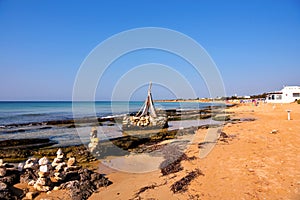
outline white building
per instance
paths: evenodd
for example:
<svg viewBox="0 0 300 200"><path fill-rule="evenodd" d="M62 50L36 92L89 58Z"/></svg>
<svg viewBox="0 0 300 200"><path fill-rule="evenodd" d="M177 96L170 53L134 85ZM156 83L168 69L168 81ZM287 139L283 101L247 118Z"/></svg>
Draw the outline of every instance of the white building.
<svg viewBox="0 0 300 200"><path fill-rule="evenodd" d="M290 103L300 99L300 86L285 86L281 91L273 92L271 92L267 93L266 102L271 103Z"/></svg>

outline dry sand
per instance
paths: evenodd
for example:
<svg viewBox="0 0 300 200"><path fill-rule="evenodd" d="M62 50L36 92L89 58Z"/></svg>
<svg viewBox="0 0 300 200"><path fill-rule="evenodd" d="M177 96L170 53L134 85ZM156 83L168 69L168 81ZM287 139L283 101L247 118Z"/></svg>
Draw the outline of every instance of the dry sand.
<svg viewBox="0 0 300 200"><path fill-rule="evenodd" d="M291 104L275 104L261 104L256 107L251 104L242 104L237 107L230 108L226 111L232 112L232 117L237 118L254 118L257 120L233 124L227 124L223 127L223 131L228 135L233 137L224 141L219 141L212 151L204 158L199 158L199 149L198 144L204 140L207 130L202 129L198 130L191 145L185 152L189 157L197 156L197 159L188 161L182 161L183 170L163 177L159 170L146 173L127 173L111 169L100 164L98 167L99 173L106 173L108 178L114 183L106 188L101 188L89 198L92 200L105 199L200 199L300 199L300 105L293 103ZM194 169L199 169L203 172L204 176L199 176L191 182L186 192L174 194L170 189L171 185L185 176ZM292 120L287 121L287 108L292 110L291 116ZM147 186L151 187L138 195L135 195L140 189ZM277 130L277 133L271 134L271 130Z"/></svg>

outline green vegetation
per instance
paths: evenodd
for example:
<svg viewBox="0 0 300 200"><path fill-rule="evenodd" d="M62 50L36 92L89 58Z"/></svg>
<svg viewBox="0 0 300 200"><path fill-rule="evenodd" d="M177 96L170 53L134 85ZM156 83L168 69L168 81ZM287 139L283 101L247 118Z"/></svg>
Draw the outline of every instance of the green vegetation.
<svg viewBox="0 0 300 200"><path fill-rule="evenodd" d="M265 98L267 97L267 93L262 93L264 94L252 95L251 96L252 99Z"/></svg>

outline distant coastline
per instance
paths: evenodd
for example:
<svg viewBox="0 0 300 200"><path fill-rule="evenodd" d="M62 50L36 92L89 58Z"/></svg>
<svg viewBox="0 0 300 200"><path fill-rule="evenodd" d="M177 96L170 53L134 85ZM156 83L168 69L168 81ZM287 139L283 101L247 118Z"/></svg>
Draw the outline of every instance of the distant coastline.
<svg viewBox="0 0 300 200"><path fill-rule="evenodd" d="M223 100L204 99L162 99L160 100L154 100L154 102L189 102L196 103L194 102L198 103L196 102L205 103L209 103L218 101L219 102Z"/></svg>

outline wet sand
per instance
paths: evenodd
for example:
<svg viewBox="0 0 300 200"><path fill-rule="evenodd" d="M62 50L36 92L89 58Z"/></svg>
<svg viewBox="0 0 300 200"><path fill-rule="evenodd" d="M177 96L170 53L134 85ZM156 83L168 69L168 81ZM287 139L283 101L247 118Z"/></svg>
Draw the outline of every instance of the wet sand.
<svg viewBox="0 0 300 200"><path fill-rule="evenodd" d="M293 103L291 104L261 104L257 107L250 104L240 104L239 106L227 109L227 113L231 113L231 118L255 118L255 121L250 121L231 123L226 124L222 130L230 138L221 138L211 152L204 158L199 158L200 150L199 145L203 140L207 132L207 129L199 129L195 135L193 141L185 152L188 157L196 156L196 159L181 161L182 170L162 177L160 170L156 170L145 173L129 173L111 169L101 164L97 164L98 171L104 174L114 183L107 188L100 188L98 192L93 194L89 199L93 200L100 199L224 199L300 199L300 105ZM187 191L183 192L174 193L170 190L172 185L187 175L187 174L195 169L199 169L204 175L197 176L187 187ZM292 110L290 122L287 119L287 108Z"/></svg>

